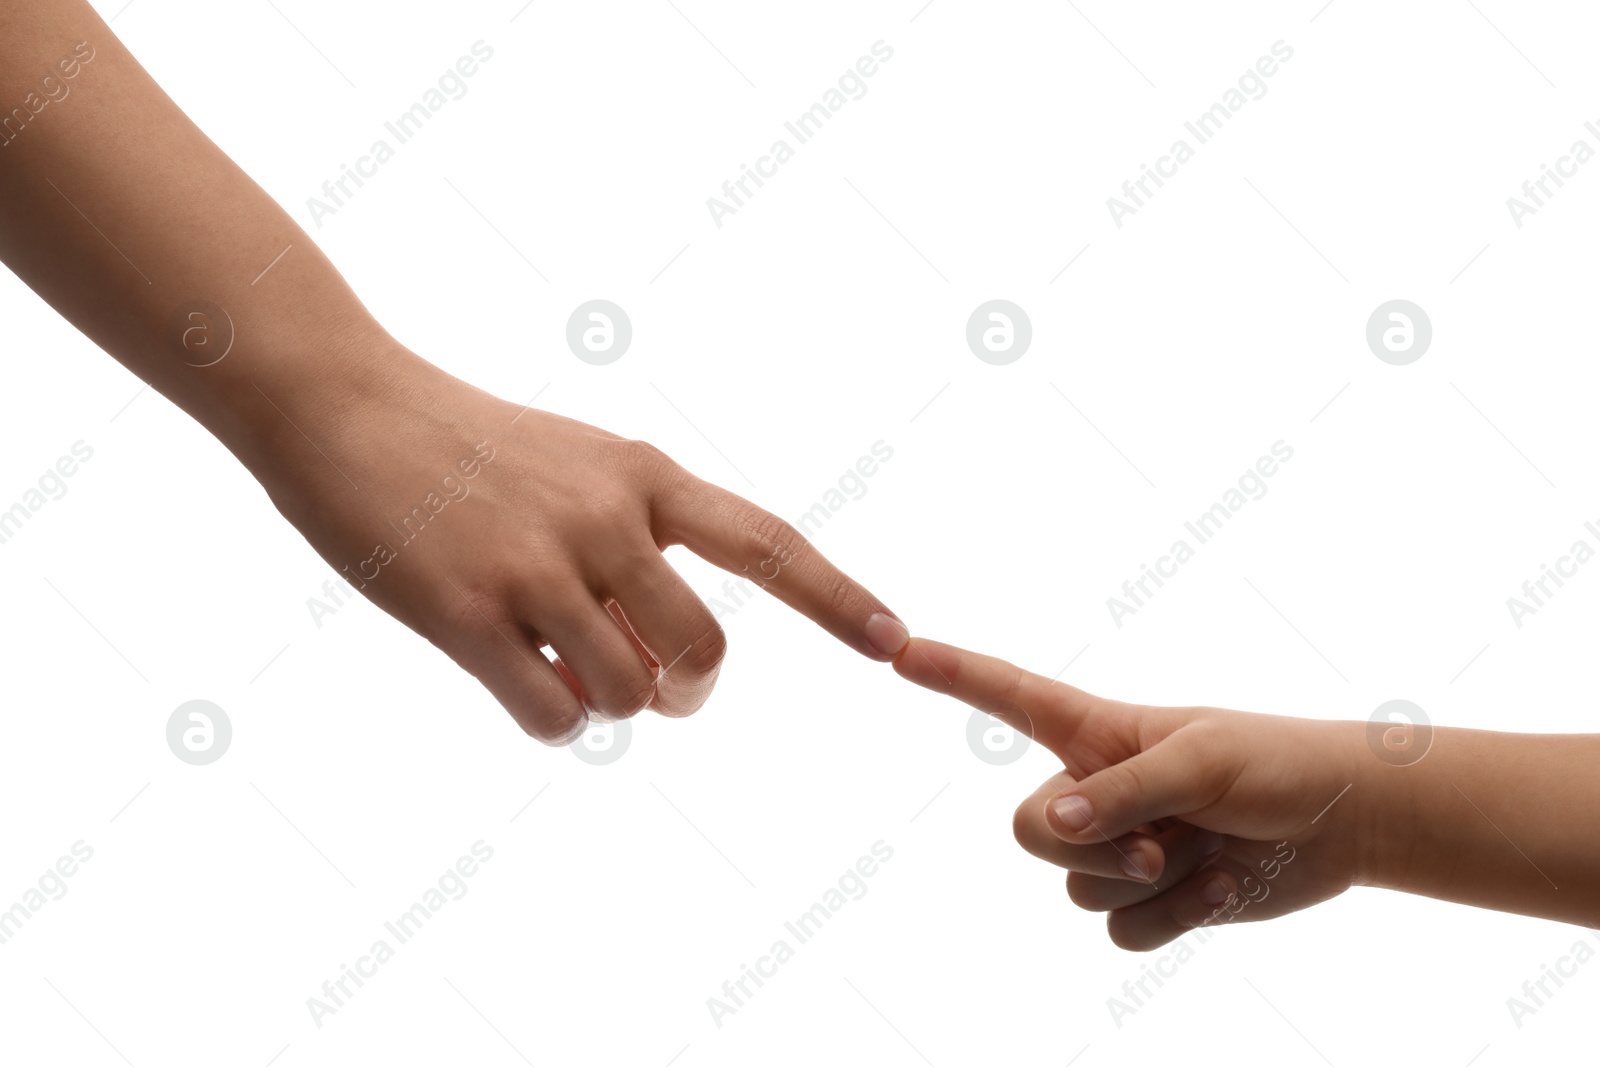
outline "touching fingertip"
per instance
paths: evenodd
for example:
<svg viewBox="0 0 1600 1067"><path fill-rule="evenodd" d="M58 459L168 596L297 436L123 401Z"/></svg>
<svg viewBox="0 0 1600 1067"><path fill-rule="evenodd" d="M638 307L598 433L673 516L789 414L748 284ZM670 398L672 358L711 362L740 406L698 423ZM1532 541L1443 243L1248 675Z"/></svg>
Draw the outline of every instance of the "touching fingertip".
<svg viewBox="0 0 1600 1067"><path fill-rule="evenodd" d="M918 684L941 691L949 691L954 688L956 676L960 673L960 664L956 648L927 638L916 637L908 639L894 660L897 672Z"/></svg>
<svg viewBox="0 0 1600 1067"><path fill-rule="evenodd" d="M892 658L906 646L910 638L909 631L901 621L889 615L879 612L871 615L865 625L865 634L870 645L879 653L885 657Z"/></svg>

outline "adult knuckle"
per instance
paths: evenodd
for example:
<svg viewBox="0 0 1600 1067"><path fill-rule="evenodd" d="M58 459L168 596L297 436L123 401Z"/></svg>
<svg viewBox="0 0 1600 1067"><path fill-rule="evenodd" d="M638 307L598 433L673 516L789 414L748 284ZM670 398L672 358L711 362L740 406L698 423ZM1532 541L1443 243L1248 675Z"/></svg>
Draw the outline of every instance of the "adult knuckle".
<svg viewBox="0 0 1600 1067"><path fill-rule="evenodd" d="M606 718L615 719L630 718L646 708L655 696L656 690L655 680L643 671L642 663L640 672L613 682L591 697L597 712Z"/></svg>
<svg viewBox="0 0 1600 1067"><path fill-rule="evenodd" d="M700 675L709 674L720 666L726 654L728 646L726 635L720 626L713 621L708 629L692 642L683 652L680 657L681 665L690 673Z"/></svg>
<svg viewBox="0 0 1600 1067"><path fill-rule="evenodd" d="M622 466L631 472L648 476L676 470L678 465L665 453L655 446L643 440L627 439L619 442L619 451L622 457Z"/></svg>
<svg viewBox="0 0 1600 1067"><path fill-rule="evenodd" d="M844 574L835 572L825 578L821 585L821 596L823 605L834 614L843 615L855 612L862 600L861 590L855 582Z"/></svg>
<svg viewBox="0 0 1600 1067"><path fill-rule="evenodd" d="M763 510L752 506L743 523L742 534L745 549L749 554L767 556L779 551L794 552L803 544L803 540L793 526L779 517Z"/></svg>

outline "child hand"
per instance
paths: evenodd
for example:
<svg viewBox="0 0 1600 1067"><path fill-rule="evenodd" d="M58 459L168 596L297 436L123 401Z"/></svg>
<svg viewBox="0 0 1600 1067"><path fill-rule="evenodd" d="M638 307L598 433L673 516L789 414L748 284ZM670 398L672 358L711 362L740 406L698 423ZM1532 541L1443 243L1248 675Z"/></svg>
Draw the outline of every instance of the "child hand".
<svg viewBox="0 0 1600 1067"><path fill-rule="evenodd" d="M1049 748L1066 765L1017 807L1013 825L1016 838L1029 853L1068 870L1068 896L1086 910L1108 912L1108 935L1121 948L1150 951L1197 927L1272 918L1330 899L1361 880L1364 795L1358 778L1372 761L1361 723L1315 721L1215 709L1141 706L1108 700L1022 670L1008 662L914 637L894 660L897 672L917 684L955 697L997 718Z"/></svg>

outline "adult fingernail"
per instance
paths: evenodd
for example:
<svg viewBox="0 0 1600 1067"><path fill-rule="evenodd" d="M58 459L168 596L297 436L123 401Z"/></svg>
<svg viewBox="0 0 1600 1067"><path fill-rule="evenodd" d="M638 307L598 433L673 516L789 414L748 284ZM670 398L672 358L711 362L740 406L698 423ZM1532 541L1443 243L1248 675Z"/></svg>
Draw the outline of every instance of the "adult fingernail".
<svg viewBox="0 0 1600 1067"><path fill-rule="evenodd" d="M1125 874L1134 880L1150 881L1148 863L1141 852L1135 852L1123 857L1121 866Z"/></svg>
<svg viewBox="0 0 1600 1067"><path fill-rule="evenodd" d="M1202 859L1207 858L1219 852L1224 848L1226 841L1223 835L1208 831L1201 839L1199 847L1199 855Z"/></svg>
<svg viewBox="0 0 1600 1067"><path fill-rule="evenodd" d="M909 631L898 619L883 613L875 613L866 621L865 634L870 645L881 654L892 657L904 647L909 639Z"/></svg>
<svg viewBox="0 0 1600 1067"><path fill-rule="evenodd" d="M1092 824L1092 806L1086 798L1076 795L1057 798L1053 803L1052 809L1057 818L1065 828L1074 833L1081 833Z"/></svg>
<svg viewBox="0 0 1600 1067"><path fill-rule="evenodd" d="M1225 882L1217 877L1205 882L1200 892L1200 898L1204 904L1215 906L1224 903L1230 895L1229 891Z"/></svg>

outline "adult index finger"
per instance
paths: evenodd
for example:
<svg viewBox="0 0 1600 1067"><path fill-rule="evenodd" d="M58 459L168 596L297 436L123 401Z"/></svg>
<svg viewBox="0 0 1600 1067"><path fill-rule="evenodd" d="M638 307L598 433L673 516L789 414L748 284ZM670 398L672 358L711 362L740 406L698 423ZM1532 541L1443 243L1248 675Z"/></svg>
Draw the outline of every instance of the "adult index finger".
<svg viewBox="0 0 1600 1067"><path fill-rule="evenodd" d="M790 524L733 493L697 478L659 495L655 502L655 515L668 541L680 543L711 563L752 582L823 627L841 641L868 657L886 662L906 643L907 629L883 603L831 562Z"/></svg>

